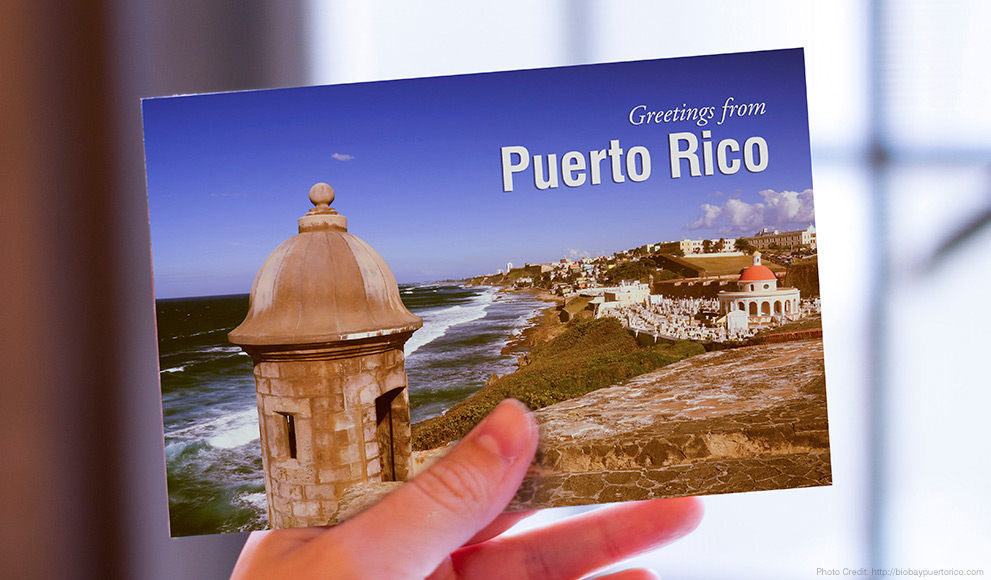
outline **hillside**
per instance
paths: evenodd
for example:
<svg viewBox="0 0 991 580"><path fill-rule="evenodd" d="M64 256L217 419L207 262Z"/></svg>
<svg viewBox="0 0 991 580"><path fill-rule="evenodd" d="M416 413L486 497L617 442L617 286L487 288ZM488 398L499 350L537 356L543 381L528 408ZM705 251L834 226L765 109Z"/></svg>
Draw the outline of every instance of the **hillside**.
<svg viewBox="0 0 991 580"><path fill-rule="evenodd" d="M503 399L510 397L518 399L534 410L589 393L705 351L701 345L688 341L650 347L639 347L633 337L613 317L593 320L579 319L569 324L563 333L545 344L535 347L529 357L529 363L515 372L493 380L484 388L442 415L413 425L413 447L418 450L435 448L462 437Z"/></svg>

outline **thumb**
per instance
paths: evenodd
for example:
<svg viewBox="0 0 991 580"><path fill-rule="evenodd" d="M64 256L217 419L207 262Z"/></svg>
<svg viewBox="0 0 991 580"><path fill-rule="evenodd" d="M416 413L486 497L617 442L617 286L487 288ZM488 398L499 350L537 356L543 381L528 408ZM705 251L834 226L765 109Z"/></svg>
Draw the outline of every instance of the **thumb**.
<svg viewBox="0 0 991 580"><path fill-rule="evenodd" d="M428 469L372 507L331 530L321 539L361 557L369 567L367 577L420 578L427 576L454 551L490 522L504 509L515 493L531 462L537 446L538 432L534 417L521 402L510 399L502 402L451 451Z"/></svg>

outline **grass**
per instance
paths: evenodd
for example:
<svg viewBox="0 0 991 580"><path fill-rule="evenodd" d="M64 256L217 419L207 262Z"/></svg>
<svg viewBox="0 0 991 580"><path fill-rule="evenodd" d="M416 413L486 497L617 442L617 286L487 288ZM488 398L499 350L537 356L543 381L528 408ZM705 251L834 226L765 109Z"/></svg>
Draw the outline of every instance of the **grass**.
<svg viewBox="0 0 991 580"><path fill-rule="evenodd" d="M600 388L606 387L705 351L700 344L689 341L639 348L633 338L614 317L590 320L574 320L559 337L533 349L529 364L513 373L497 379L443 415L413 425L413 448L417 450L431 449L462 437L505 398L517 398L533 410L583 395Z"/></svg>
<svg viewBox="0 0 991 580"><path fill-rule="evenodd" d="M710 276L734 274L738 273L742 269L752 265L753 259L752 255L738 256L705 256L703 257L692 255L682 258L683 260L698 267L704 268ZM784 274L785 268L773 262L767 261L763 264L779 274Z"/></svg>

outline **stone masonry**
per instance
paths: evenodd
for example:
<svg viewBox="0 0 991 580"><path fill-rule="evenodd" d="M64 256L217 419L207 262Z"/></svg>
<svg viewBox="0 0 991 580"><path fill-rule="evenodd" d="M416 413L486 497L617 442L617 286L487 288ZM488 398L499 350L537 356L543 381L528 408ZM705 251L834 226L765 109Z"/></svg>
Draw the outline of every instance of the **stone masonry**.
<svg viewBox="0 0 991 580"><path fill-rule="evenodd" d="M240 346L253 360L269 521L274 529L330 524L343 491L365 482L405 482L410 476L411 439L409 407L403 345L423 323L403 306L395 278L386 263L368 244L348 232L346 218L329 207L336 196L328 184L316 184L309 193L314 207L298 220L298 234L287 239L265 260L254 281L246 320L229 334L230 341Z"/></svg>
<svg viewBox="0 0 991 580"><path fill-rule="evenodd" d="M274 528L297 527L327 521L337 510L337 499L346 488L356 483L371 480L404 481L408 478L410 438L408 397L402 349L393 349L359 355L344 350L324 353L324 360L262 360L254 366L259 415L270 420L260 421L263 464L267 475L266 493L270 509L270 522ZM269 419L287 415L293 415L295 457L291 456L288 430L284 421ZM388 413L382 414L382 396L394 395L388 402ZM379 433L389 428L392 433Z"/></svg>
<svg viewBox="0 0 991 580"><path fill-rule="evenodd" d="M831 475L822 339L763 345L701 354L592 393L535 411L542 437L537 456L509 509L516 510L669 497L830 485ZM337 520L350 516L396 487L387 483L353 487L342 498ZM413 454L414 471L418 471L444 453L447 448Z"/></svg>
<svg viewBox="0 0 991 580"><path fill-rule="evenodd" d="M511 510L665 497L829 485L831 477L822 340L811 340L727 350L695 356L629 380L537 411L542 437L539 453L512 505Z"/></svg>

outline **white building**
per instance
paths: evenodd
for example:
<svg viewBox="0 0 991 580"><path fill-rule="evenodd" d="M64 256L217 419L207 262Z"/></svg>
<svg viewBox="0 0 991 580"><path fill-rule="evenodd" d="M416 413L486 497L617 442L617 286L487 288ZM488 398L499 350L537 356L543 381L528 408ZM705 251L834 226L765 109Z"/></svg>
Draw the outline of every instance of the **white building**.
<svg viewBox="0 0 991 580"><path fill-rule="evenodd" d="M760 252L754 252L753 265L746 268L738 279L738 291L722 291L718 293L721 315L738 311L747 313L750 323L760 324L765 321L776 320L781 322L798 318L800 311L800 294L797 288L778 288L776 275L766 266L761 265Z"/></svg>
<svg viewBox="0 0 991 580"><path fill-rule="evenodd" d="M736 239L734 238L713 239L709 239L710 245L709 252L705 252L705 243L707 240L701 239L693 240L688 238L679 241L665 242L653 245L649 249L654 252L660 253L675 254L680 250L683 255L700 254L711 254L730 253L736 251L735 245Z"/></svg>
<svg viewBox="0 0 991 580"><path fill-rule="evenodd" d="M746 312L739 310L736 310L725 313L726 329L728 333L739 334L745 333L749 328L749 317Z"/></svg>
<svg viewBox="0 0 991 580"><path fill-rule="evenodd" d="M628 306L635 304L645 306L649 304L650 298L650 285L638 282L624 282L618 286L597 288L581 291L581 295L592 295L596 296L590 302L596 317L610 315L614 312Z"/></svg>
<svg viewBox="0 0 991 580"><path fill-rule="evenodd" d="M623 305L634 304L648 304L650 293L650 285L639 282L628 282L624 281L617 287L604 288L604 297L606 302L616 302Z"/></svg>

